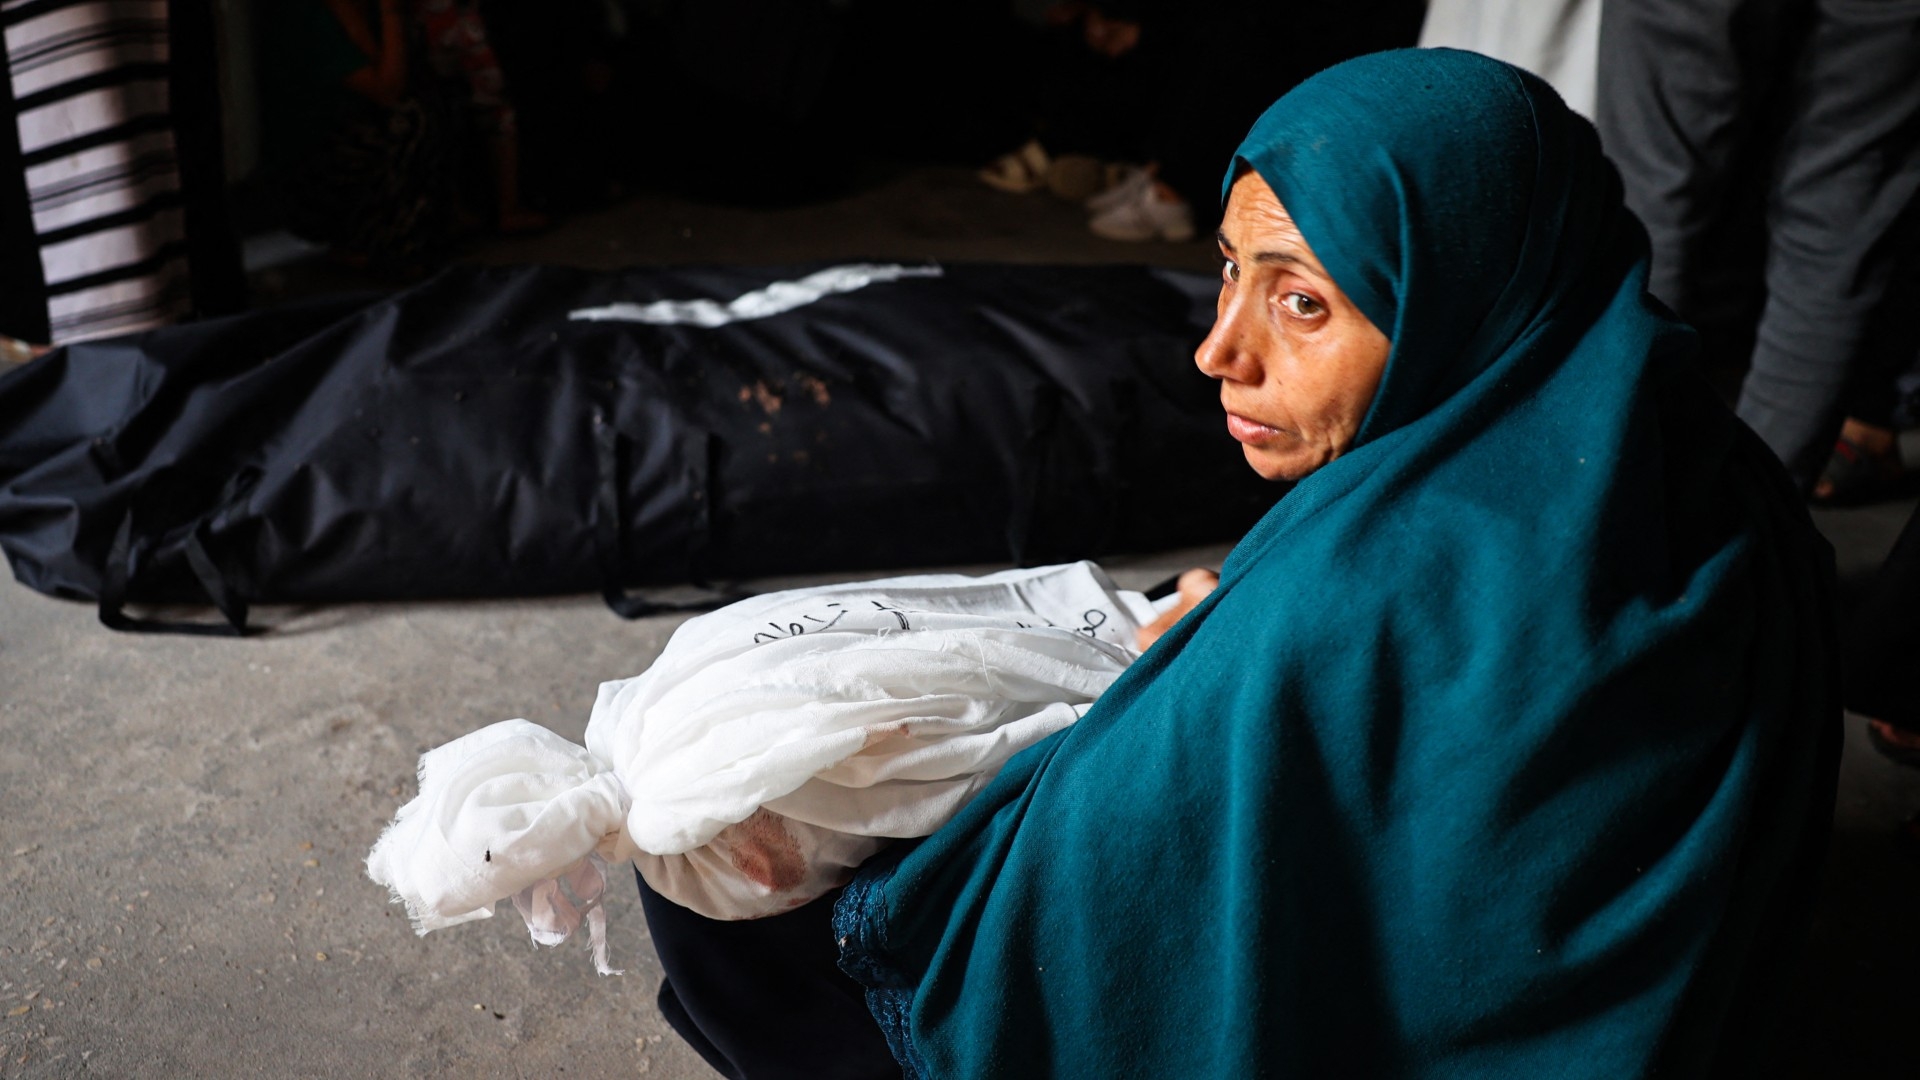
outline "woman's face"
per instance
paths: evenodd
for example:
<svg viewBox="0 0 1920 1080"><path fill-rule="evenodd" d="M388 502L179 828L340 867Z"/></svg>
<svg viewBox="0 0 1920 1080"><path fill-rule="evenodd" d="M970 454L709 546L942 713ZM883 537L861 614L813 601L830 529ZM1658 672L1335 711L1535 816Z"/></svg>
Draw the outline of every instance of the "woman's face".
<svg viewBox="0 0 1920 1080"><path fill-rule="evenodd" d="M1386 366L1392 343L1344 295L1318 261L1272 189L1250 169L1233 183L1218 238L1225 262L1215 325L1195 355L1200 370L1220 382L1229 433L1242 444L1247 461L1257 473L1270 480L1298 480L1350 449Z"/></svg>

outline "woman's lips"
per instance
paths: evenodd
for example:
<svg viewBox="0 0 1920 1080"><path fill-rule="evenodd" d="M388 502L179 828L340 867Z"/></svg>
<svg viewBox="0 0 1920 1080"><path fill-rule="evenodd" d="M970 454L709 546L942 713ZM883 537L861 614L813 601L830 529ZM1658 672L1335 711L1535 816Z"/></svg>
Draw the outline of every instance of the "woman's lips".
<svg viewBox="0 0 1920 1080"><path fill-rule="evenodd" d="M1256 445L1267 442L1280 434L1279 429L1252 420L1228 411L1227 416L1227 426L1231 436L1242 443Z"/></svg>

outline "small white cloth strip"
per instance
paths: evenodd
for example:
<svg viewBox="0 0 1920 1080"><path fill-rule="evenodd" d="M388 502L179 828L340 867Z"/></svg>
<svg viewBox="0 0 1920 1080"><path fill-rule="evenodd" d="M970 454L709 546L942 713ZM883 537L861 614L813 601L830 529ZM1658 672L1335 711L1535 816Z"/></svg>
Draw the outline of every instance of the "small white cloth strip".
<svg viewBox="0 0 1920 1080"><path fill-rule="evenodd" d="M606 916L603 902L606 885L605 862L597 855L589 855L554 878L540 881L513 895L512 900L536 944L556 946L565 941L578 927L583 918L588 923L592 956L599 974L616 975L624 973L610 966L606 933Z"/></svg>
<svg viewBox="0 0 1920 1080"><path fill-rule="evenodd" d="M646 673L602 685L581 746L524 719L495 723L426 753L420 761L420 793L399 811L368 857L368 873L404 904L419 933L489 916L498 900L512 897L537 943L558 944L587 922L598 969L607 974L604 860L633 860L652 889L694 911L719 919L757 918L800 906L838 885L891 838L928 835L945 822L1016 753L1075 721L1134 658L1134 633L1154 612L1142 595L1117 590L1097 566L1086 562L978 577L932 575L802 589L751 598L683 623Z"/></svg>
<svg viewBox="0 0 1920 1080"><path fill-rule="evenodd" d="M578 321L622 321L661 325L688 325L709 328L781 314L815 302L829 295L854 291L876 283L890 282L911 277L942 277L942 269L937 266L910 267L898 264L849 264L821 270L795 281L780 281L723 303L711 299L663 300L642 304L627 302L570 311L568 319Z"/></svg>

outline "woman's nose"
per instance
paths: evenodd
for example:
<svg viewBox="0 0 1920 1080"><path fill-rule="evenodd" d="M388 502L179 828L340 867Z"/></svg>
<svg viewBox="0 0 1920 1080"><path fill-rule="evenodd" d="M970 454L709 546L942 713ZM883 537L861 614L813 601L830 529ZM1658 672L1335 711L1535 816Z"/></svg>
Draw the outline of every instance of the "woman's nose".
<svg viewBox="0 0 1920 1080"><path fill-rule="evenodd" d="M1195 353L1195 362L1200 371L1212 378L1230 381L1256 383L1260 382L1259 354L1249 333L1240 296L1234 296L1220 307L1214 325Z"/></svg>

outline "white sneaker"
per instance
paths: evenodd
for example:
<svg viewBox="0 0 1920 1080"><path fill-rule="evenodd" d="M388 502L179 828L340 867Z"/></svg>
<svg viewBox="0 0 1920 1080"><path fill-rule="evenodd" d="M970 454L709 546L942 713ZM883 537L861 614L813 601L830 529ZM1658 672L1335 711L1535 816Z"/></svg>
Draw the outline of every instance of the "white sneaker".
<svg viewBox="0 0 1920 1080"><path fill-rule="evenodd" d="M1090 218L1089 228L1096 235L1109 240L1137 242L1156 240L1182 242L1191 240L1195 233L1191 208L1184 200L1164 198L1167 189L1148 180L1124 200L1110 205Z"/></svg>
<svg viewBox="0 0 1920 1080"><path fill-rule="evenodd" d="M1117 174L1105 189L1088 197L1083 204L1092 214L1101 214L1138 196L1140 190L1151 186L1154 176L1152 169L1137 166L1121 165L1108 167L1111 171L1117 169Z"/></svg>

